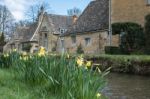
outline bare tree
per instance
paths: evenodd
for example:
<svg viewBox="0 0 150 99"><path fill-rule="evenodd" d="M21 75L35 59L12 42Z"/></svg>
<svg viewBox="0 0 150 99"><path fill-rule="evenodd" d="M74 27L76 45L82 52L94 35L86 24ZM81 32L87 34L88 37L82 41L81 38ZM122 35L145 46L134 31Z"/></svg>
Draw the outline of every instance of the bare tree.
<svg viewBox="0 0 150 99"><path fill-rule="evenodd" d="M68 10L67 12L69 16L75 16L73 15L79 16L81 14L81 10L78 8L74 7L74 8Z"/></svg>
<svg viewBox="0 0 150 99"><path fill-rule="evenodd" d="M44 11L49 12L50 12L50 9L49 4L45 3L41 3L40 1L37 1L37 3L33 5L30 6L26 13L27 20L31 21L32 22L36 22L38 17L38 15L40 12L41 7L43 7Z"/></svg>
<svg viewBox="0 0 150 99"><path fill-rule="evenodd" d="M13 31L12 31L14 24L14 20L13 16L6 6L0 5L0 33L5 33L3 34L8 36L11 35Z"/></svg>

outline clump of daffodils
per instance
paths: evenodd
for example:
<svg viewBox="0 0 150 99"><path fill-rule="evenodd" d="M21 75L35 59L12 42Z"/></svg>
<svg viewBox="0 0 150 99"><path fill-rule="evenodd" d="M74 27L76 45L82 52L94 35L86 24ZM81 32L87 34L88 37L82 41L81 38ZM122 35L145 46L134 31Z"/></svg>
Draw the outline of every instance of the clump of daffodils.
<svg viewBox="0 0 150 99"><path fill-rule="evenodd" d="M41 46L39 51L38 56L45 56L46 54L46 52L45 48Z"/></svg>
<svg viewBox="0 0 150 99"><path fill-rule="evenodd" d="M25 61L29 59L29 57L27 53L28 52L23 52L21 57L20 55L20 60L24 60Z"/></svg>
<svg viewBox="0 0 150 99"><path fill-rule="evenodd" d="M86 68L84 69L87 69L91 67L92 66L92 62L90 61L85 60L83 57L83 55L80 56L76 58L76 62L78 66L78 67L82 67L82 66Z"/></svg>
<svg viewBox="0 0 150 99"><path fill-rule="evenodd" d="M5 58L9 57L9 54L7 53L5 54L4 55Z"/></svg>

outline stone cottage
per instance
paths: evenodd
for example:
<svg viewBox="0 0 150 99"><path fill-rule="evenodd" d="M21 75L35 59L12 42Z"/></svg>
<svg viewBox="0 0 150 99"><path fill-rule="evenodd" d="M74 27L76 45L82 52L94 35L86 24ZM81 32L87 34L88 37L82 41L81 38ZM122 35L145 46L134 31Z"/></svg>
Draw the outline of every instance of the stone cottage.
<svg viewBox="0 0 150 99"><path fill-rule="evenodd" d="M58 44L57 46L59 38L60 34L61 34L65 33L68 29L73 23L73 17L71 16L62 15L50 14L44 13L42 14L41 14L39 18L40 22L39 24L40 24L37 28L37 32L36 30L34 37L33 35L33 39L31 39L32 41L35 37L37 39L39 46L41 46L45 47L48 52L56 52L57 50Z"/></svg>
<svg viewBox="0 0 150 99"><path fill-rule="evenodd" d="M32 24L31 24L27 26L18 26L15 31L15 32L12 36L11 40L2 48L4 48L4 52L8 52L12 50L12 49L16 49L16 50L21 52L22 51L26 51L30 52L30 49L35 42L36 44L36 41L30 41L31 37L32 37L35 30L36 30L37 24L38 23L34 23Z"/></svg>
<svg viewBox="0 0 150 99"><path fill-rule="evenodd" d="M111 3L110 0L93 0L95 1L91 1L90 3L83 12L76 22L65 34L61 35L60 44L61 48L60 48L62 52L66 51L70 53L76 53L78 46L81 45L84 51L84 53L90 54L104 53L104 50L105 46L109 45L109 23L111 19L111 25L112 23L121 22L132 22L140 24L143 26L145 22L144 21L145 16L150 13L150 0L111 0ZM120 35L113 35L111 40L112 44L111 46L119 46ZM111 14L111 16L109 20L109 18L109 10Z"/></svg>
<svg viewBox="0 0 150 99"><path fill-rule="evenodd" d="M37 50L41 46L45 47L48 52L54 52L56 51L58 46L57 45L59 38L60 34L61 34L65 33L68 29L73 23L73 17L71 16L60 15L52 14L48 14L45 12L44 11L43 7L41 7L41 10L38 16L38 21L36 23L29 26L17 27L16 31L13 36L11 40L4 46L4 48L6 52L10 51L15 48L16 49L19 51L27 51L32 53Z"/></svg>
<svg viewBox="0 0 150 99"><path fill-rule="evenodd" d="M84 53L88 54L93 53L104 53L104 48L107 44L108 46L108 36L109 18L109 5L108 0L95 0L97 1L92 1L86 8L83 12L79 17L75 23L67 32L62 35L61 34L61 39L60 44L62 51L66 51L70 53L76 53L76 51L79 45L81 45L84 51Z"/></svg>

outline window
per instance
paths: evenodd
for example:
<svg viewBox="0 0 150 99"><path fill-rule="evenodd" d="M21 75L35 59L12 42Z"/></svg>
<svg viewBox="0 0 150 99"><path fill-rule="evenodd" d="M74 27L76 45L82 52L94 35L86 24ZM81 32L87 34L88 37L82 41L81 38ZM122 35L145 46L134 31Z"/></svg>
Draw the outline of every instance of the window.
<svg viewBox="0 0 150 99"><path fill-rule="evenodd" d="M62 34L66 32L68 30L66 29L60 29L60 33Z"/></svg>
<svg viewBox="0 0 150 99"><path fill-rule="evenodd" d="M150 0L145 0L147 1L147 5L150 5Z"/></svg>
<svg viewBox="0 0 150 99"><path fill-rule="evenodd" d="M64 48L64 40L61 40L61 47Z"/></svg>
<svg viewBox="0 0 150 99"><path fill-rule="evenodd" d="M86 46L90 44L91 42L91 38L85 38L85 44Z"/></svg>
<svg viewBox="0 0 150 99"><path fill-rule="evenodd" d="M72 36L71 38L72 40L72 44L75 44L76 42L76 36Z"/></svg>
<svg viewBox="0 0 150 99"><path fill-rule="evenodd" d="M46 32L44 35L44 46L47 50L48 48L48 37Z"/></svg>

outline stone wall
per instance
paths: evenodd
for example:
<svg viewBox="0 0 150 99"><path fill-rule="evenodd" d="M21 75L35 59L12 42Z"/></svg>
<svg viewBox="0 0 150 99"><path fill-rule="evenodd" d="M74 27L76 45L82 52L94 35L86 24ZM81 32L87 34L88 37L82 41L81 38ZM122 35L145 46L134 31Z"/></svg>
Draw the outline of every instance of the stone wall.
<svg viewBox="0 0 150 99"><path fill-rule="evenodd" d="M145 19L144 19L146 15L150 13L150 5L147 5L147 0L112 0L112 23L119 22L133 22L141 24L143 26L145 22Z"/></svg>
<svg viewBox="0 0 150 99"><path fill-rule="evenodd" d="M84 51L84 53L89 54L91 54L104 53L104 49L105 47L108 43L108 33L105 31L103 32L87 33L76 35L76 43L73 43L72 40L71 36L68 36L64 37L64 45L65 51L69 52L70 53L76 53L77 47L81 44ZM89 44L87 46L86 43L85 38L89 38L91 39Z"/></svg>

